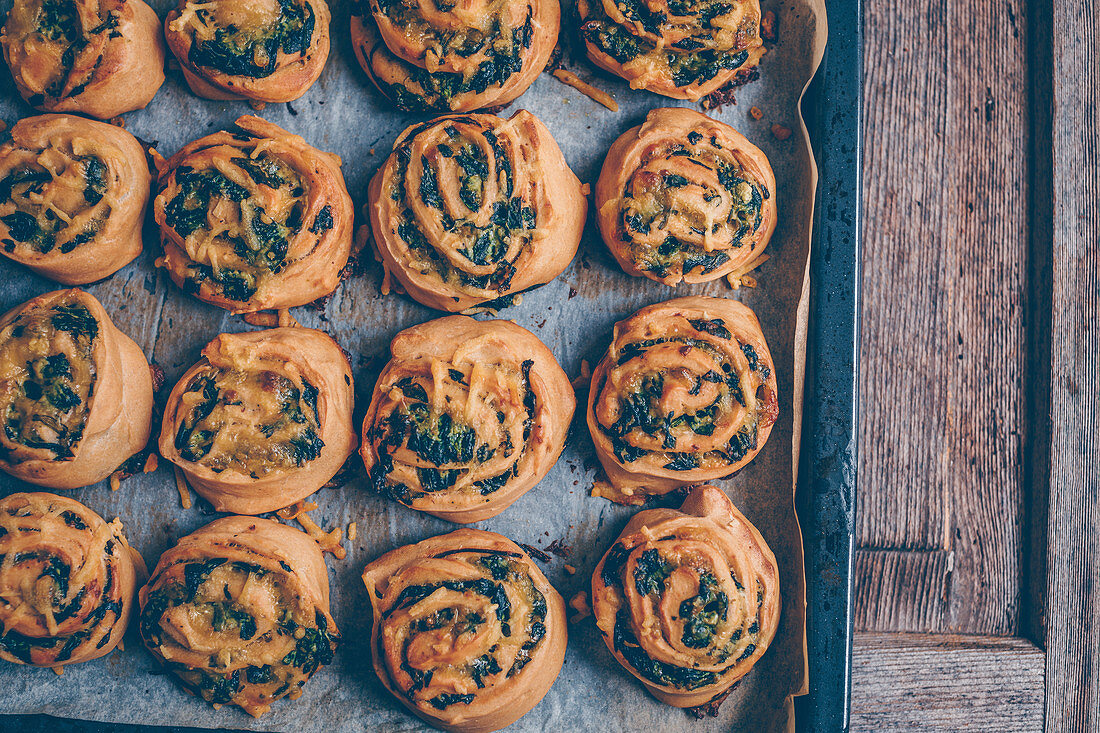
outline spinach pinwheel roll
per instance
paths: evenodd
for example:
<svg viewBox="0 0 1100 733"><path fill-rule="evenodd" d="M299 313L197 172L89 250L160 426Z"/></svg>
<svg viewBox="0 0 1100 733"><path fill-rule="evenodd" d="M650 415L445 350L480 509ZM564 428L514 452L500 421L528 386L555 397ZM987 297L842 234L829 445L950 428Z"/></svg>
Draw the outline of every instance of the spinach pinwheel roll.
<svg viewBox="0 0 1100 733"><path fill-rule="evenodd" d="M314 149L300 137L254 115L237 118L235 131L219 131L186 145L162 166L159 176L159 192L154 202L154 216L161 229L164 256L162 263L177 286L203 300L236 313L301 306L333 292L351 252L353 206L340 170L340 157Z"/></svg>
<svg viewBox="0 0 1100 733"><path fill-rule="evenodd" d="M47 493L15 493L0 500L0 659L42 667L53 667L87 661L107 655L121 642L132 610L138 569L144 573L142 557L129 547L118 519L109 524L89 508L72 499Z"/></svg>
<svg viewBox="0 0 1100 733"><path fill-rule="evenodd" d="M539 703L556 680L563 663L567 633L564 601L521 547L499 534L480 530L463 529L391 551L366 566L363 577L373 609L371 645L375 670L382 683L407 709L434 726L457 733L488 733L512 724Z"/></svg>
<svg viewBox="0 0 1100 733"><path fill-rule="evenodd" d="M569 379L546 346L535 335L510 321L479 321L456 314L400 331L391 344L392 357L379 376L364 423L361 451L373 488L405 505L454 522L470 523L496 516L541 480L560 457L575 407L575 398Z"/></svg>
<svg viewBox="0 0 1100 733"><path fill-rule="evenodd" d="M119 127L72 115L53 114L25 118L12 127L11 138L0 146L0 253L42 275L68 285L92 283L112 274L136 258L142 250L142 226L150 193L150 173L143 147L134 136Z"/></svg>
<svg viewBox="0 0 1100 733"><path fill-rule="evenodd" d="M690 296L646 307L615 326L612 344L591 376L587 412L589 430L610 485L598 485L594 492L619 503L642 504L648 496L731 475L751 461L766 442L779 411L772 359L754 312L736 300Z"/></svg>
<svg viewBox="0 0 1100 733"><path fill-rule="evenodd" d="M569 168L548 129L530 113L522 109L507 120L485 114L445 116L407 128L398 138L391 155L370 182L368 210L375 245L388 273L396 277L412 297L427 306L448 311L461 311L549 282L566 268L577 252L588 205L580 182Z"/></svg>
<svg viewBox="0 0 1100 733"><path fill-rule="evenodd" d="M731 273L742 274L753 266L767 245L776 223L775 179L766 155L730 126L687 108L652 109L643 124L627 131L612 146L604 162L595 193L598 224L605 243L625 271L671 285L713 281Z"/></svg>
<svg viewBox="0 0 1100 733"><path fill-rule="evenodd" d="M0 41L18 91L31 106L47 112L77 112L103 119L146 107L164 82L165 50L160 31L160 22L154 10L142 0L16 0L0 35Z"/></svg>
<svg viewBox="0 0 1100 733"><path fill-rule="evenodd" d="M635 515L596 567L592 577L592 608L605 643L620 664L641 681L658 700L677 707L698 707L719 698L751 670L772 642L778 626L781 602L777 561L758 530L735 508L723 491L708 485L693 490L680 509L647 509Z"/></svg>
<svg viewBox="0 0 1100 733"><path fill-rule="evenodd" d="M147 648L190 692L215 705L234 704L257 718L269 710L272 703L283 698L298 699L306 682L319 667L331 663L340 638L329 607L329 580L323 556L316 542L302 532L274 521L252 517L230 516L216 520L186 536L162 555L147 584L140 589L139 631Z"/></svg>
<svg viewBox="0 0 1100 733"><path fill-rule="evenodd" d="M99 482L117 470L126 460L145 447L149 437L153 402L153 383L150 368L140 347L115 327L99 302L85 291L71 290L47 293L17 307L0 318L0 414L4 424L0 436L0 469L22 480L55 489L72 489Z"/></svg>
<svg viewBox="0 0 1100 733"><path fill-rule="evenodd" d="M633 89L643 89L676 99L698 100L728 84L741 72L754 68L764 52L760 31L761 14L758 0L698 0L688 3L653 0L644 3L633 0L578 0L578 11L581 18L581 32L589 58L600 67L627 80Z"/></svg>
<svg viewBox="0 0 1100 733"><path fill-rule="evenodd" d="M400 109L415 111L466 112L505 105L525 92L545 68L557 41L560 24L560 9L557 0L483 0L460 5L412 0L359 0L351 18L352 41L359 63L382 93Z"/></svg>
<svg viewBox="0 0 1100 733"><path fill-rule="evenodd" d="M274 103L289 102L302 96L315 82L324 68L330 49L329 25L331 16L328 4L323 0L182 0L165 18L164 28L168 46L178 60L189 87L197 96L217 100L250 100Z"/></svg>
<svg viewBox="0 0 1100 733"><path fill-rule="evenodd" d="M235 334L220 334L202 350L202 359L188 370L172 389L165 408L159 442L160 454L180 467L194 489L220 511L242 514L260 514L286 507L318 490L331 479L354 451L357 436L352 425L353 388L350 365L345 354L332 338L318 330L294 327Z"/></svg>

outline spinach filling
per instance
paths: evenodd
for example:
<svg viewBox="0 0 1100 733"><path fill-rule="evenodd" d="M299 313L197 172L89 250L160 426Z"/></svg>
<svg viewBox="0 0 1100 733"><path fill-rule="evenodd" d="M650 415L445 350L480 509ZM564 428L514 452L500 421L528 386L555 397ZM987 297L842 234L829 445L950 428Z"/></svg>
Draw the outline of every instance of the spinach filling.
<svg viewBox="0 0 1100 733"><path fill-rule="evenodd" d="M100 21L86 29L80 12L73 0L43 0L35 21L35 32L44 40L65 47L60 56L60 66L45 91L51 97L60 98L68 83L78 55L86 49L92 39L106 32L110 39L120 38L119 19L114 13L109 12L89 18ZM66 96L74 97L82 93L103 60L102 52L91 69L86 71L84 80L72 88ZM42 102L32 98L32 104L38 105Z"/></svg>
<svg viewBox="0 0 1100 733"><path fill-rule="evenodd" d="M300 199L291 207L284 220L275 219L258 203L250 190L214 168L199 170L182 164L175 172L176 193L165 205L165 224L185 239L202 230L211 231L210 212L220 199L236 203L239 234L219 233L215 241L229 247L239 262L225 264L216 269L203 263L191 263L183 287L188 293L198 293L203 283L209 283L228 300L247 302L256 292L263 278L284 271L291 240L304 226L302 219L304 204ZM248 155L232 158L230 162L245 172L256 186L284 192L294 198L301 198L306 192L301 180L289 166L273 157L262 153L254 158ZM311 233L323 232L333 226L331 207L325 206L318 213L310 227Z"/></svg>
<svg viewBox="0 0 1100 733"><path fill-rule="evenodd" d="M324 443L319 434L318 389L303 377L301 390L289 379L272 372L244 373L213 368L195 377L185 392L201 394L201 399L181 421L173 444L185 460L204 463L217 473L231 467L246 469L255 478L271 469L300 467L320 456ZM244 382L254 394L275 393L278 411L269 422L246 426L257 433L250 438L242 437L234 442L231 453L212 454L215 440L221 431L230 428L233 419L226 415L224 407L242 404L241 390L226 386L230 383Z"/></svg>
<svg viewBox="0 0 1100 733"><path fill-rule="evenodd" d="M270 695L271 700L281 698L298 679L311 675L319 666L331 663L338 638L329 628L328 618L319 611L314 612L313 627L296 622L289 608L282 607L275 630L266 633L295 639L295 647L282 658L280 668L271 665L253 666L240 670L222 672L168 663L169 668L179 676L185 685L210 702L229 704L243 691L245 683L259 685L279 685ZM175 580L153 590L139 618L139 630L147 645L155 647L162 643L161 621L167 610L183 605L192 605L209 610L210 627L216 632L237 631L241 640L268 641L267 635L257 637L256 618L229 597L227 585L219 578L217 582L210 580L214 571L228 564L231 572L250 573L261 578L271 572L259 565L220 558L211 558L204 561L189 562L183 566L183 581ZM282 587L276 584L277 605L282 606ZM211 657L210 667L217 667L216 657Z"/></svg>
<svg viewBox="0 0 1100 733"><path fill-rule="evenodd" d="M370 429L367 438L377 441L379 457L370 474L371 485L381 494L407 504L427 495L452 489L468 468L438 468L448 464L486 464L500 452L511 454L515 448L505 425L506 415L502 412L496 413L502 438L496 447L480 440L474 427L459 423L447 411L433 416L426 389L410 377L404 377L392 385L404 395L406 402ZM387 478L394 468L391 450L403 445L420 459L436 467L416 467L419 490ZM511 478L518 474L520 453L507 469L498 475L475 481L472 485L481 495L487 496L504 487ZM524 441L528 439L534 417L535 395L530 386L529 373L534 361L527 361L522 363L522 376L524 387ZM460 370L450 369L449 378L457 384L467 385L464 374Z"/></svg>
<svg viewBox="0 0 1100 733"><path fill-rule="evenodd" d="M677 174L666 174L659 189L646 192L655 199L656 207L626 194L621 204L621 226L623 241L630 242L634 260L640 268L661 277L677 272L686 275L697 270L702 274L708 274L730 261L730 255L721 249L708 252L703 246L668 235L657 246L635 239L636 234L650 235L655 227L663 227L670 216L676 214L691 217L692 212L676 212L669 196L670 190L689 185L689 180ZM702 196L707 203L721 197L729 201L730 207L725 223L730 233L728 246L735 249L743 246L743 240L758 230L762 220L763 203L771 193L760 184L750 179L741 167L715 157L713 148L722 149L714 140L711 147L696 152L677 144L666 154L670 156L690 156L692 161L705 168L716 169L722 191L707 190ZM706 234L702 217L697 217L699 225L692 230L701 237ZM712 232L718 232L721 225L717 222L712 225Z"/></svg>
<svg viewBox="0 0 1100 733"><path fill-rule="evenodd" d="M614 647L639 674L655 684L691 690L717 683L720 672L680 667L650 658L634 634L629 605L624 604L618 611L612 639ZM677 611L685 623L681 641L690 648L703 650L709 647L722 624L728 619L729 598L719 587L718 579L711 572L704 570L699 573L699 590L696 596L682 601ZM665 590L665 581L674 569L673 565L660 556L656 549L652 548L642 552L635 564L634 582L640 595L661 595ZM619 541L609 550L601 572L602 583L610 588L622 589L624 568L633 550ZM722 664L734 653L745 632L737 628L724 647L709 653ZM733 664L739 663L753 654L756 649L755 643L748 643ZM754 620L746 632L754 642L759 630L759 622ZM757 611L763 604L763 590L757 593ZM735 576L730 576L738 589L745 589Z"/></svg>
<svg viewBox="0 0 1100 733"><path fill-rule="evenodd" d="M697 32L668 46L668 50L658 50L649 40L633 35L629 29L616 23L607 16L600 2L589 4L589 15L582 23L582 35L586 41L621 64L625 64L639 57L649 57L656 63L665 67L672 82L677 88L705 84L724 71L737 69L745 63L749 54L747 50L711 48L715 43L709 29L717 29L714 19L730 12L733 8L727 3L710 3L701 8L685 2L672 2L669 7L677 15L697 15ZM669 17L662 12L653 11L644 3L634 0L618 0L616 4L627 19L638 23L649 33L661 36Z"/></svg>
<svg viewBox="0 0 1100 733"><path fill-rule="evenodd" d="M404 185L393 186L392 198L404 207L396 233L414 251L424 256L443 282L459 287L506 292L516 272L514 261L507 259L512 242L518 237L526 243L537 224L537 213L519 196L514 195L513 171L505 150L491 130L483 130L482 134L493 153L493 161L487 160L480 146L469 140L464 140L456 127L449 125L446 131L452 143L439 145L439 152L445 157L455 159L462 171L458 194L469 215L455 219L445 210L435 170L426 158L422 159L423 171L417 192L421 201L439 214L443 228L460 236L465 245L459 251L472 265L478 267L495 266L494 272L482 275L472 274L454 267L431 243L418 225L416 215L406 201ZM485 203L485 187L492 175L501 181L504 200L491 202L491 214L488 226L478 227L472 221ZM413 134L397 152L396 180L403 181L408 174L409 151ZM521 244L512 260L521 256L525 248ZM460 118L454 121L474 122L469 118Z"/></svg>
<svg viewBox="0 0 1100 733"><path fill-rule="evenodd" d="M54 176L46 170L27 167L14 170L0 181L0 204L9 200L16 210L0 217L0 221L8 230L8 237L2 241L6 252L14 252L17 241L42 254L52 252L56 247L60 253L66 254L93 240L105 221L103 215L92 219L79 231L60 242L68 232L70 226L51 209L33 199L44 194L46 185L54 180ZM80 157L76 163L83 185L83 197L88 206L95 206L102 200L108 190L108 169L101 159L92 155Z"/></svg>
<svg viewBox="0 0 1100 733"><path fill-rule="evenodd" d="M712 436L729 392L732 399L745 404L738 373L724 355L708 341L687 337L649 339L627 344L620 348L616 367L642 355L650 347L666 343L679 343L704 351L722 366L723 373L712 370L694 377L697 381L689 393L697 395L706 382L720 385L719 395L711 404L695 412L678 415L661 410L660 401L664 387L664 375L659 373L644 376L633 391L622 394L619 399L619 418L610 426L599 425L600 430L609 438L613 451L620 462L630 463L648 455L649 451L630 442L629 437L636 429L649 436L662 438L662 448L669 459L662 467L672 470L685 471L701 467L703 457L733 465L757 446L759 425L758 414L740 429L722 449L708 451L705 455L674 453L678 442L673 430L685 426L695 435ZM727 340L734 339L722 318L688 320L696 330ZM770 369L757 355L750 343L741 346L752 371L758 372L764 381L770 376Z"/></svg>
<svg viewBox="0 0 1100 733"><path fill-rule="evenodd" d="M49 450L56 461L70 459L83 436L90 400L94 391L95 368L92 356L94 341L98 334L98 323L85 305L75 303L55 305L47 311L20 315L10 326L11 348L18 348L18 340L43 338L52 343L59 332L67 333L76 348L73 358L80 359L90 375L88 385L78 383L70 357L60 351L26 361L22 380L8 396L4 417L4 434L9 442L29 448ZM0 452L0 458L8 459L8 449Z"/></svg>
<svg viewBox="0 0 1100 733"><path fill-rule="evenodd" d="M384 616L388 617L396 611L410 607L441 588L459 592L472 592L487 598L496 607L495 614L501 623L502 635L512 637L514 623L512 606L503 583L509 583L528 599L531 607L526 636L505 676L510 678L529 663L535 650L546 634L546 617L548 610L545 596L535 585L522 563L513 561L514 553L488 550L452 550L436 556L443 557L459 554L481 554L474 562L488 572L491 578L445 582L405 587ZM486 621L477 613L443 608L412 622L412 630L417 633L432 631L450 626L455 636L474 632ZM494 645L487 653L466 663L465 669L479 689L485 687L485 678L504 671L496 655L499 646ZM405 692L409 697L428 686L433 676L433 670L416 670L403 661L401 666L412 678L412 686ZM453 695L445 693L427 700L440 710L457 703L469 704L475 695Z"/></svg>
<svg viewBox="0 0 1100 733"><path fill-rule="evenodd" d="M419 28L424 35L433 39L441 57L456 56L465 59L483 51L485 57L468 79L464 73L443 71L433 72L407 62L393 54L381 43L373 49L372 55L380 55L381 59L372 59L372 66L398 65L406 76L402 81L393 83L383 81L380 74L374 76L399 109L407 111L450 110L452 100L463 95L484 93L488 88L505 84L511 76L522 71L525 53L531 46L534 30L530 7L522 26L510 30L501 26L500 18L496 18L489 33L467 28L456 30L441 31L429 25L421 18L415 5L410 6L400 0L379 0L379 8L399 27ZM366 18L371 12L369 3L363 2L359 13ZM450 11L455 5L438 3L441 12ZM501 43L500 39L510 32L510 44Z"/></svg>
<svg viewBox="0 0 1100 733"><path fill-rule="evenodd" d="M187 58L194 65L213 69L228 75L255 78L265 78L272 75L278 69L279 53L305 55L310 47L315 27L315 18L311 5L303 0L279 0L280 13L273 25L263 28L240 28L234 25L217 28L211 40L194 39ZM214 20L215 13L200 9L198 13L203 20L209 22ZM216 0L223 3L231 0Z"/></svg>

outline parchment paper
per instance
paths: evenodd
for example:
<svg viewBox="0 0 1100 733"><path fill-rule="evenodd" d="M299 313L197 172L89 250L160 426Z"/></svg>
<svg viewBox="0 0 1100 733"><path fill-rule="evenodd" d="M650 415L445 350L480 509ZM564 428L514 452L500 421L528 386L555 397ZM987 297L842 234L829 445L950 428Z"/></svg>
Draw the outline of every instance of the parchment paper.
<svg viewBox="0 0 1100 733"><path fill-rule="evenodd" d="M737 477L720 483L768 541L779 563L784 613L775 642L721 708L719 717L698 721L653 699L609 654L591 617L571 628L565 665L554 687L540 704L510 731L754 731L785 730L792 724L789 698L805 685L805 615L803 549L793 503L804 359L806 273L816 174L797 104L822 55L826 31L823 0L765 0L762 7L777 14L780 36L761 62L760 79L736 91L736 103L710 114L733 125L767 153L777 177L779 221L767 251L771 258L756 273L760 288L731 291L724 283L673 288L624 274L602 244L591 214L578 257L562 275L500 314L535 332L554 352L569 375L578 375L582 358L594 365L608 344L613 324L644 305L692 293L736 297L756 310L775 359L781 415L764 450ZM367 491L360 470L350 484L317 493L315 517L327 528L358 522L358 536L344 561L329 558L333 613L344 639L335 662L315 675L297 702L282 701L258 721L230 706L217 710L184 692L155 666L132 625L122 649L94 662L68 666L63 673L0 662L0 713L35 713L112 722L292 731L427 730L383 690L370 665L368 600L359 576L365 564L391 548L455 529L455 525L413 511ZM565 598L588 588L592 568L636 509L587 496L597 465L583 419L583 396L563 457L544 480L499 517L474 525L539 548L559 539L573 551L541 565ZM348 37L349 0L332 4L332 55L317 85L292 105L269 105L260 115L343 157L344 173L359 216L368 182L402 128L427 116L394 112L357 66ZM159 250L154 226L146 225L144 254L114 276L88 288L167 376L159 401L217 333L250 330L241 319L183 294L152 263ZM594 184L607 149L619 134L642 121L649 108L688 104L629 89L624 82L594 69L568 42L564 65L615 96L621 111L613 113L545 74L501 115L526 107L548 125L580 180ZM379 296L380 270L372 261L366 272L345 281L322 311L301 307L293 313L303 325L325 329L351 354L360 419L395 332L440 315L401 295ZM166 546L217 516L201 504L181 510L170 464L163 460L157 472L128 479L116 493L103 484L70 493L109 520L118 515L151 569ZM147 109L126 115L126 128L165 154L252 111L244 102L213 102L192 96L173 65L168 81ZM58 286L0 258L0 312ZM19 99L6 69L0 72L0 117L9 124L34 112ZM0 495L33 488L0 473ZM771 135L773 122L795 131L785 142ZM152 0L162 18L172 1ZM753 104L765 113L760 121L748 115Z"/></svg>

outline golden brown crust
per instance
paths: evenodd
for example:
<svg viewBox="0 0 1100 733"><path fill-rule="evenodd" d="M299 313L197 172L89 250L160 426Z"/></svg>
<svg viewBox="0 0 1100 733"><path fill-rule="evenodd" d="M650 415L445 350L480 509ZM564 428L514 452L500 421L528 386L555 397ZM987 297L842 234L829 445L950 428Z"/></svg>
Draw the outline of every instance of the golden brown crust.
<svg viewBox="0 0 1100 733"><path fill-rule="evenodd" d="M676 99L698 100L726 85L740 73L756 66L764 51L759 28L761 15L758 0L708 1L680 7L665 0L643 4L605 0L578 0L578 12L582 20L581 31L589 58L600 67L627 80L633 89L643 89Z"/></svg>
<svg viewBox="0 0 1100 733"><path fill-rule="evenodd" d="M246 4L233 0L182 0L166 17L164 27L168 46L179 61L187 83L195 94L209 99L222 100L248 99L273 103L289 102L301 97L317 80L326 63L330 46L329 25L332 15L325 0L254 0Z"/></svg>
<svg viewBox="0 0 1100 733"><path fill-rule="evenodd" d="M77 112L105 119L146 107L164 82L165 49L156 12L141 0L73 0L47 8L46 0L21 0L14 4L0 37L6 59L19 92L32 106L47 112Z"/></svg>
<svg viewBox="0 0 1100 733"><path fill-rule="evenodd" d="M137 572L145 572L142 557L129 547L118 519L109 524L89 508L72 499L48 493L15 493L0 500L0 626L0 660L43 667L80 663L107 655L122 641L133 606Z"/></svg>
<svg viewBox="0 0 1100 733"><path fill-rule="evenodd" d="M592 607L605 642L617 660L663 702L678 707L695 707L719 698L744 676L766 651L777 631L781 603L776 559L757 529L737 510L721 490L706 485L693 490L679 511L668 509L645 510L635 515L595 568L592 578Z"/></svg>
<svg viewBox="0 0 1100 733"><path fill-rule="evenodd" d="M300 137L256 116L241 116L236 122L237 131L216 132L186 145L161 167L153 214L161 229L164 258L161 262L177 285L200 299L236 313L301 306L331 293L337 286L351 250L353 206L341 173L339 156L314 149Z"/></svg>
<svg viewBox="0 0 1100 733"><path fill-rule="evenodd" d="M367 206L375 246L387 271L398 278L410 296L429 307L456 312L551 281L567 267L577 251L588 205L581 186L546 127L530 113L522 109L506 120L487 114L448 115L407 128L394 144L394 151L371 181Z"/></svg>
<svg viewBox="0 0 1100 733"><path fill-rule="evenodd" d="M766 155L731 127L690 109L663 108L649 111L645 123L626 131L610 148L595 189L597 219L604 242L626 272L670 285L704 282L746 272L765 250L777 220L774 176Z"/></svg>
<svg viewBox="0 0 1100 733"><path fill-rule="evenodd" d="M105 278L132 261L142 250L142 226L149 197L150 174L144 150L134 136L119 127L71 115L53 114L22 119L12 128L11 139L0 145L0 195L0 252L44 276L68 285L86 284Z"/></svg>
<svg viewBox="0 0 1100 733"><path fill-rule="evenodd" d="M360 64L378 88L401 109L417 111L466 112L508 104L526 91L546 66L557 41L560 24L560 9L556 0L484 0L479 4L470 3L447 11L432 3L405 3L362 0L351 18L352 43Z"/></svg>
<svg viewBox="0 0 1100 733"><path fill-rule="evenodd" d="M288 695L294 700L317 667L330 663L340 638L330 612L327 568L317 543L301 532L274 521L251 517L229 516L217 520L184 537L161 556L148 583L138 592L141 609L139 628L146 647L176 676L187 690L214 704L234 703L256 718L266 712L274 701Z"/></svg>
<svg viewBox="0 0 1100 733"><path fill-rule="evenodd" d="M350 365L340 347L324 332L303 328L278 328L241 334L220 334L203 349L203 358L180 378L167 399L159 441L160 454L180 467L197 492L212 503L216 510L243 514L259 514L285 507L317 491L336 474L354 450L357 438L351 422L353 391Z"/></svg>
<svg viewBox="0 0 1100 733"><path fill-rule="evenodd" d="M563 664L567 633L564 601L521 547L499 534L480 530L462 529L394 550L366 566L363 577L373 609L372 654L377 677L404 706L433 726L461 733L488 733L508 726L530 711L549 691Z"/></svg>
<svg viewBox="0 0 1100 733"><path fill-rule="evenodd" d="M0 318L0 414L20 416L8 419L6 429L0 436L0 469L22 480L55 489L73 489L103 480L148 443L153 400L152 378L142 350L132 340L116 328L98 301L85 291L69 290L47 293L17 307Z"/></svg>
<svg viewBox="0 0 1100 733"><path fill-rule="evenodd" d="M778 413L774 364L754 312L736 300L689 296L649 306L616 325L611 346L591 376L587 412L589 430L610 485L598 485L592 492L621 503L642 503L648 495L663 494L677 488L729 476L751 461L766 442Z"/></svg>
<svg viewBox="0 0 1100 733"><path fill-rule="evenodd" d="M508 321L478 321L465 316L449 316L403 330L391 343L392 357L379 376L363 426L361 453L374 489L410 507L454 522L469 523L496 516L541 480L561 455L576 402L569 380L547 347L529 331Z"/></svg>

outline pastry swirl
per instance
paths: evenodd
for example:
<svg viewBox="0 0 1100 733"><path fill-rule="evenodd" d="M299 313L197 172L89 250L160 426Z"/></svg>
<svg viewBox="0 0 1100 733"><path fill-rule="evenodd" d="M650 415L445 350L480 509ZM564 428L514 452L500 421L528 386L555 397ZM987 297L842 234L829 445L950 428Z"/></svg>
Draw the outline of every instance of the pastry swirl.
<svg viewBox="0 0 1100 733"><path fill-rule="evenodd" d="M627 80L633 89L643 89L676 99L699 100L733 80L739 71L754 68L764 52L760 31L760 9L758 0L698 0L688 3L653 0L645 3L619 0L578 0L578 11L581 18L581 32L589 58L600 67Z"/></svg>
<svg viewBox="0 0 1100 733"><path fill-rule="evenodd" d="M147 648L190 692L213 704L233 704L258 718L278 699L299 697L306 682L319 667L331 663L340 636L330 612L327 568L317 543L302 532L270 520L229 515L188 534L161 557L148 583L139 590L140 611L139 630Z"/></svg>
<svg viewBox="0 0 1100 733"><path fill-rule="evenodd" d="M757 529L737 510L722 491L710 485L694 489L679 511L668 509L643 510L634 516L596 567L592 577L592 607L605 642L617 660L663 702L680 708L707 704L724 693L750 670L766 651L777 630L781 605L777 561Z"/></svg>
<svg viewBox="0 0 1100 733"><path fill-rule="evenodd" d="M47 293L17 307L0 318L0 430L0 469L24 481L57 489L72 489L104 480L132 455L144 448L149 437L153 398L152 376L141 348L115 327L98 301L85 291L69 290Z"/></svg>
<svg viewBox="0 0 1100 733"><path fill-rule="evenodd" d="M556 462L562 450L576 403L569 380L547 347L530 332L508 321L478 321L465 316L449 316L404 330L391 343L391 358L378 379L364 423L361 453L374 489L407 506L455 522L469 523L496 516L541 480Z"/></svg>
<svg viewBox="0 0 1100 733"><path fill-rule="evenodd" d="M326 333L306 328L279 328L248 333L219 335L202 350L202 359L185 373L171 391L164 412L159 442L160 454L180 467L192 486L219 511L258 515L287 506L315 492L334 476L354 450L356 436L351 421L353 390L350 365L340 347Z"/></svg>
<svg viewBox="0 0 1100 733"><path fill-rule="evenodd" d="M103 119L146 107L164 82L165 49L160 33L160 22L154 10L141 0L21 0L15 2L0 35L0 41L18 91L31 106L50 112L77 112Z"/></svg>
<svg viewBox="0 0 1100 733"><path fill-rule="evenodd" d="M143 147L131 134L118 127L73 115L40 115L20 120L11 131L11 139L0 145L0 252L46 277L68 285L91 283L109 276L133 260L142 250L142 226L149 197L150 174Z"/></svg>
<svg viewBox="0 0 1100 733"><path fill-rule="evenodd" d="M14 493L0 500L0 657L7 661L44 667L83 662L107 655L121 642L133 607L137 567L144 573L144 565L139 555L129 547L119 522L106 523L98 514L75 500L47 493Z"/></svg>
<svg viewBox="0 0 1100 733"><path fill-rule="evenodd" d="M241 116L236 122L237 131L214 133L186 145L162 167L153 211L161 230L164 253L163 265L177 286L205 301L237 313L302 306L330 293L337 287L351 248L353 210L336 155L317 150L300 138L256 116Z"/></svg>
<svg viewBox="0 0 1100 733"><path fill-rule="evenodd" d="M771 356L754 313L739 302L723 298L688 297L648 306L616 325L610 349L593 371L589 393L587 419L598 457L610 483L602 495L621 503L641 503L650 495L731 475L752 460L766 442L778 413L776 383Z"/></svg>
<svg viewBox="0 0 1100 733"><path fill-rule="evenodd" d="M481 0L460 5L419 0L360 0L350 20L353 44L359 63L379 89L401 109L416 111L466 112L508 104L527 90L546 66L558 38L560 11L557 0Z"/></svg>
<svg viewBox="0 0 1100 733"><path fill-rule="evenodd" d="M566 268L576 253L588 206L581 186L546 127L530 113L522 109L507 120L484 114L446 116L407 128L395 142L394 151L371 181L368 206L374 242L385 268L398 279L412 297L429 307L455 312L549 282Z"/></svg>
<svg viewBox="0 0 1100 733"><path fill-rule="evenodd" d="M372 653L375 670L383 684L404 706L433 726L462 733L480 733L502 729L522 717L546 695L562 668L566 643L565 603L527 554L509 539L488 531L464 529L393 550L365 567L363 577L373 609Z"/></svg>
<svg viewBox="0 0 1100 733"><path fill-rule="evenodd" d="M668 285L703 282L746 271L765 249L776 223L775 179L766 156L731 127L690 109L664 108L650 111L644 124L628 130L611 146L596 186L597 219L604 241L627 274L644 276Z"/></svg>
<svg viewBox="0 0 1100 733"><path fill-rule="evenodd" d="M168 46L179 61L187 83L195 94L208 99L223 100L247 99L273 103L289 102L301 97L315 82L324 68L330 49L329 25L332 13L324 0L182 0L166 17L164 27Z"/></svg>

